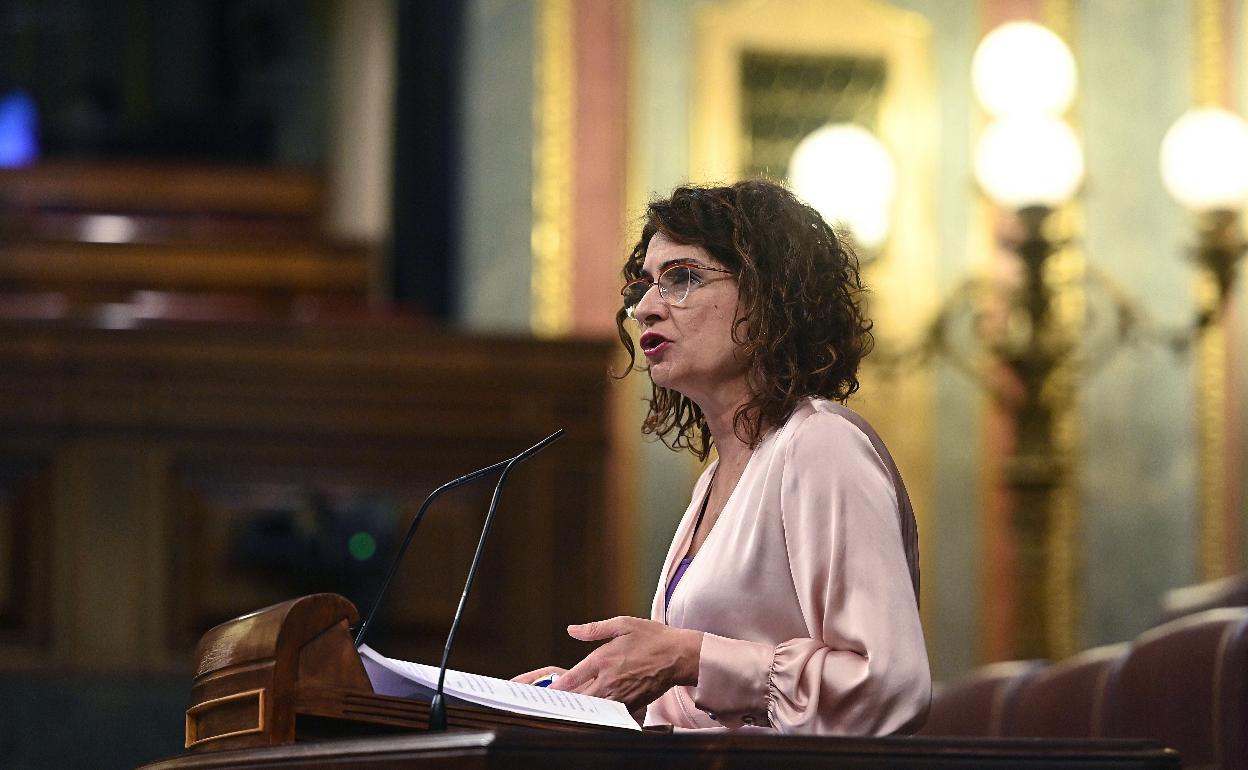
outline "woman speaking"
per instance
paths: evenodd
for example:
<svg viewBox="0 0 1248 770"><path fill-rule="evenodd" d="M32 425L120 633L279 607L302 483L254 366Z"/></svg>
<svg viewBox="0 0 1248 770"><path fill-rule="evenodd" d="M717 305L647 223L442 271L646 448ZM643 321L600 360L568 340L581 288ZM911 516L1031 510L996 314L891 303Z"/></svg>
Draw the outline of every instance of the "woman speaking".
<svg viewBox="0 0 1248 770"><path fill-rule="evenodd" d="M558 671L552 688L619 700L635 711L646 706L646 723L689 728L765 728L783 733L868 735L912 732L923 723L930 699L930 676L918 611L918 551L915 518L899 472L879 436L862 417L841 404L858 389L857 368L873 342L862 304L864 291L854 254L819 215L777 184L753 179L727 187L682 187L648 207L643 233L624 264L623 306L617 317L620 338L634 363L637 354L627 323L640 324L639 344L654 388L642 430L705 461L713 448L718 456L701 476L674 537L648 619L619 617L569 627L570 636L603 643L569 671L547 666L516 678L527 683Z"/></svg>

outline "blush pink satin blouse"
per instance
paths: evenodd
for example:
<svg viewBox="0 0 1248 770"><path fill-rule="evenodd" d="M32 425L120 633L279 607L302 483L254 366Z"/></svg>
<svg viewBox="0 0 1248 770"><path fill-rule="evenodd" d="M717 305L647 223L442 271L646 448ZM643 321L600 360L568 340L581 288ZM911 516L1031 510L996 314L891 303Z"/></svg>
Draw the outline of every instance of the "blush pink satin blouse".
<svg viewBox="0 0 1248 770"><path fill-rule="evenodd" d="M914 732L925 719L930 699L930 673L918 611L918 545L914 515L900 475L881 440L863 418L846 407L825 400L810 400L760 442L708 537L666 605L666 585L689 545L697 513L715 466L702 473L671 545L652 607L651 619L705 632L697 686L672 688L647 708L646 724L671 724L679 728L769 728L780 733L871 735Z"/></svg>

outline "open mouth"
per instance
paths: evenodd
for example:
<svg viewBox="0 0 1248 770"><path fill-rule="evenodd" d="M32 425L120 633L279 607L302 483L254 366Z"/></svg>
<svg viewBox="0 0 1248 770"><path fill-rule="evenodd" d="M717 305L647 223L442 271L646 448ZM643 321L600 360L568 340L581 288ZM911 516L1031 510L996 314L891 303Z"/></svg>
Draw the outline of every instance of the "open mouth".
<svg viewBox="0 0 1248 770"><path fill-rule="evenodd" d="M640 345L644 353L649 354L655 352L661 347L669 342L666 338L659 334L651 332L642 335L640 339Z"/></svg>

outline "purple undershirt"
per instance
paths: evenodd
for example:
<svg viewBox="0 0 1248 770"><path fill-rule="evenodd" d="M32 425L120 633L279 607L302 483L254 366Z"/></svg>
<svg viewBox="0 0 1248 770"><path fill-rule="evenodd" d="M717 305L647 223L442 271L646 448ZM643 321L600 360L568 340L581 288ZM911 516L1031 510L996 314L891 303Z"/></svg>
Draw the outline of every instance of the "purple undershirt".
<svg viewBox="0 0 1248 770"><path fill-rule="evenodd" d="M679 563L670 581L665 594L665 607L669 607L674 591L693 560L693 556L685 556ZM696 538L697 534L707 510L710 496L710 488L713 484L718 469L716 465L716 470L712 472L711 480L707 487L690 539L691 544ZM665 612L665 623L666 621L666 610Z"/></svg>
<svg viewBox="0 0 1248 770"><path fill-rule="evenodd" d="M692 562L692 557L685 557L680 562L667 587L665 597L665 604L669 606L676 587Z"/></svg>

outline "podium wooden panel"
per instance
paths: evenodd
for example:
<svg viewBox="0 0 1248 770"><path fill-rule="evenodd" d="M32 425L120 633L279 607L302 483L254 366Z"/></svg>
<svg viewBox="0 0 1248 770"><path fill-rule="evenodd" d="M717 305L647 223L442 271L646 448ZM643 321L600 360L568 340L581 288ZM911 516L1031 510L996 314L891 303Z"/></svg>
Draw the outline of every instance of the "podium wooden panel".
<svg viewBox="0 0 1248 770"><path fill-rule="evenodd" d="M1173 770L1180 767L1179 754L1147 741L1072 741L1013 739L908 738L823 738L735 734L553 733L519 728L350 739L186 756L147 764L142 770L240 770L244 768L349 768L353 770L389 770L421 768L509 768L543 770L558 768L630 768L700 770L839 768L861 770L938 770L945 768L992 770L1023 767L1032 770Z"/></svg>

